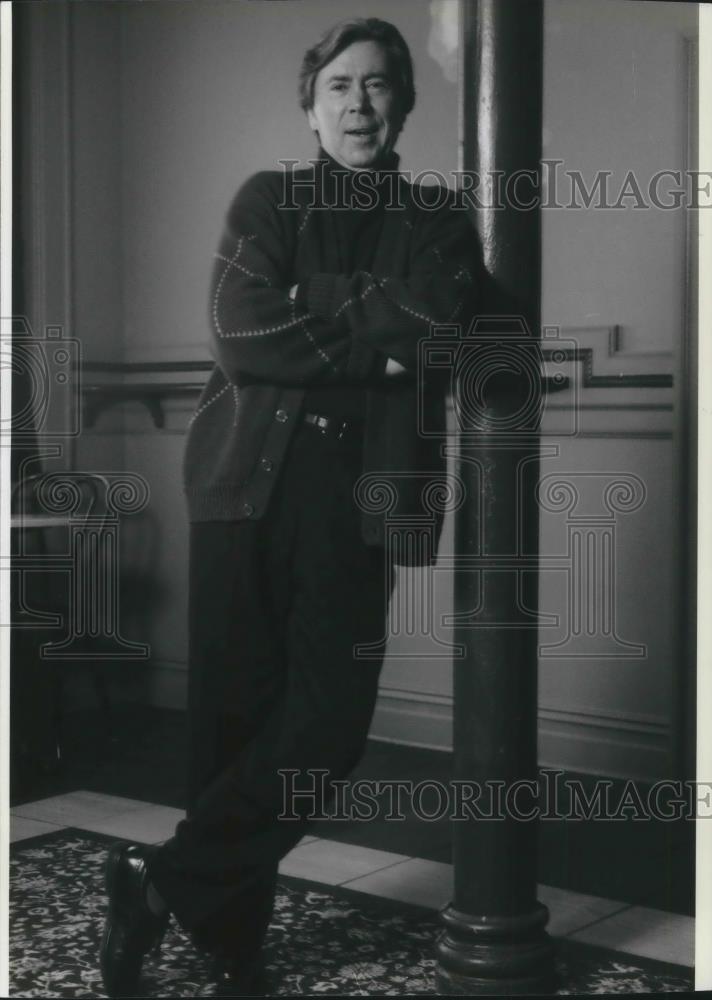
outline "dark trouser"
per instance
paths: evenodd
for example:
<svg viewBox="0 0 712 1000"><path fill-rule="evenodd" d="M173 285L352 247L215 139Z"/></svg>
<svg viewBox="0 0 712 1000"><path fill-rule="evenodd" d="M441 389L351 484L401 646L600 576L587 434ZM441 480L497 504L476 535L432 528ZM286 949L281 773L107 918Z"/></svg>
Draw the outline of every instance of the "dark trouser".
<svg viewBox="0 0 712 1000"><path fill-rule="evenodd" d="M174 837L160 849L151 870L154 884L182 926L212 948L248 955L260 946L272 915L278 862L304 835L310 815L330 802L330 781L344 778L361 758L373 713L382 658L362 658L353 651L357 643L379 644L385 635L393 573L382 547L368 547L361 538L359 513L351 491L360 471L360 439L348 444L327 438L317 427L298 427L266 513L259 520L191 524L189 713L191 728L191 800L187 819L178 824ZM287 788L314 790L315 796L284 796ZM325 780L306 771L327 771ZM285 768L298 773L289 777L278 773Z"/></svg>

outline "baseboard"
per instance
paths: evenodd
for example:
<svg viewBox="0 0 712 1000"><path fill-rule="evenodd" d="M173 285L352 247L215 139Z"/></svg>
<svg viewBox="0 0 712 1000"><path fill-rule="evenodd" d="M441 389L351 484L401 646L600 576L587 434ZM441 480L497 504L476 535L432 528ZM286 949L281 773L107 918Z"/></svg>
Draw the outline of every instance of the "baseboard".
<svg viewBox="0 0 712 1000"><path fill-rule="evenodd" d="M540 766L561 768L579 773L652 781L672 777L669 730L661 721L604 715L579 709L569 711L540 707L538 715L538 758ZM381 689L369 734L372 739L442 751L452 750L452 703L449 697L420 694L416 692L391 691ZM146 703L156 708L185 709L187 677L185 665L178 663L153 664L145 683Z"/></svg>
<svg viewBox="0 0 712 1000"><path fill-rule="evenodd" d="M659 722L605 716L597 712L563 711L540 707L538 714L538 762L541 767L555 767L579 773L651 781L674 777L668 728ZM372 738L400 744L447 751L452 750L452 705L450 699L425 699L421 695L381 690L370 732Z"/></svg>

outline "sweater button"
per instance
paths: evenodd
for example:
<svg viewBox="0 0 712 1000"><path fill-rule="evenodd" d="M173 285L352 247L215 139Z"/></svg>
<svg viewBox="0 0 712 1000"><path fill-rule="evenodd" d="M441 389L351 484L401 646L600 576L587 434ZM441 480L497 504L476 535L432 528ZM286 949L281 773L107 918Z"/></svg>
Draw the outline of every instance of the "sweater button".
<svg viewBox="0 0 712 1000"><path fill-rule="evenodd" d="M283 409L278 409L275 414L276 420L280 422L285 422L288 418L288 413Z"/></svg>
<svg viewBox="0 0 712 1000"><path fill-rule="evenodd" d="M241 508L242 512L246 517L250 517L254 512L254 506L248 503L244 503Z"/></svg>
<svg viewBox="0 0 712 1000"><path fill-rule="evenodd" d="M261 458L261 467L267 472L272 471L273 467L273 463L270 459L266 458Z"/></svg>

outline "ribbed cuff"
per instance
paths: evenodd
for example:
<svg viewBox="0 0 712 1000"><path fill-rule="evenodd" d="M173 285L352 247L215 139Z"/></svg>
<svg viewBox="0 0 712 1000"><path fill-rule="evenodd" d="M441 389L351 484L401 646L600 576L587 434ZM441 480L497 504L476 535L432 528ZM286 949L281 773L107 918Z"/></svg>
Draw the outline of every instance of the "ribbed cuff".
<svg viewBox="0 0 712 1000"><path fill-rule="evenodd" d="M297 290L294 301L296 306L301 307L306 311L308 308L308 280L301 280L297 286Z"/></svg>
<svg viewBox="0 0 712 1000"><path fill-rule="evenodd" d="M387 355L379 351L375 351L374 363L370 372L370 377L376 380L384 379L386 367L389 359Z"/></svg>
<svg viewBox="0 0 712 1000"><path fill-rule="evenodd" d="M346 375L350 378L361 380L366 380L373 374L377 364L379 353L367 343L352 334L351 339L351 348L346 369Z"/></svg>
<svg viewBox="0 0 712 1000"><path fill-rule="evenodd" d="M304 292L307 306L310 313L324 319L333 320L338 305L345 301L348 293L348 280L341 275L326 273L317 273L309 276L304 283L305 288Z"/></svg>

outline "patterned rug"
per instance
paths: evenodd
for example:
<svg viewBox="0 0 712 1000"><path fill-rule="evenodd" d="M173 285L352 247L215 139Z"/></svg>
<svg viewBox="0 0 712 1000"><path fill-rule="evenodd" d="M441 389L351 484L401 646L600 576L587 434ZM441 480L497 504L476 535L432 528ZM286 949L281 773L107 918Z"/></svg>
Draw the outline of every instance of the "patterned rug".
<svg viewBox="0 0 712 1000"><path fill-rule="evenodd" d="M433 944L440 930L436 914L423 908L393 902L346 889L320 886L289 877L280 877L275 913L265 948L272 995L435 995ZM103 883L103 869L109 837L69 829L19 842L11 848L10 972L12 997L105 997L96 961L106 906ZM557 943L558 994L680 992L694 988L689 970L560 939ZM214 995L206 964L180 929L172 925L158 957L149 956L144 964L143 996L198 997Z"/></svg>

